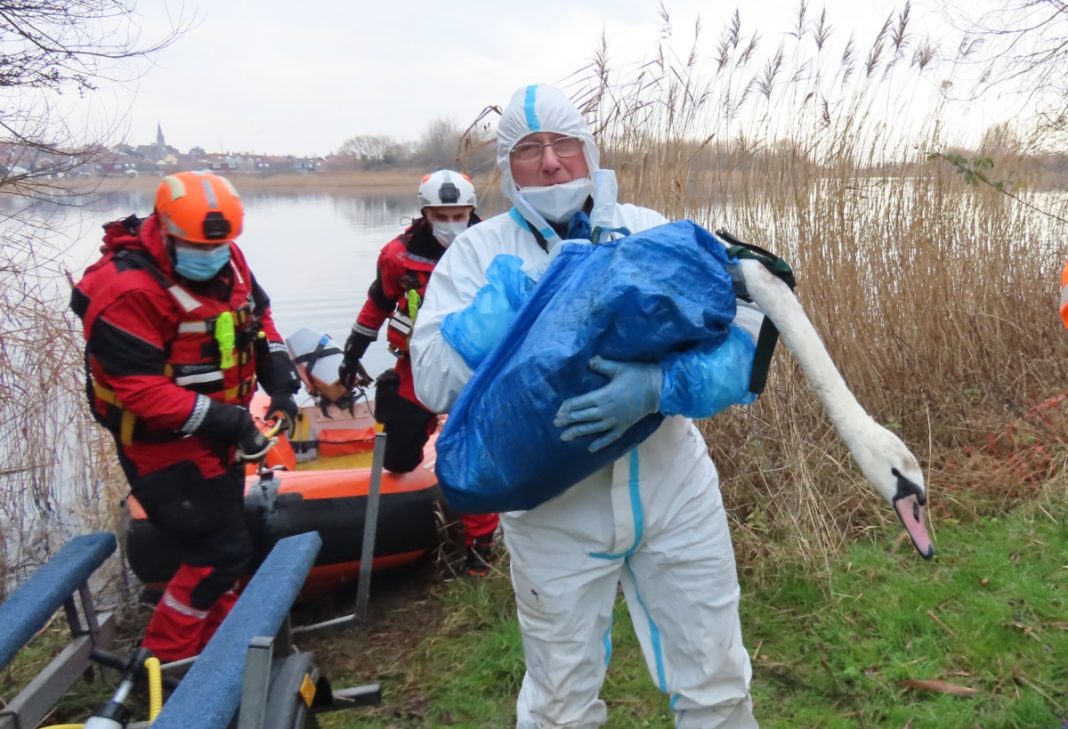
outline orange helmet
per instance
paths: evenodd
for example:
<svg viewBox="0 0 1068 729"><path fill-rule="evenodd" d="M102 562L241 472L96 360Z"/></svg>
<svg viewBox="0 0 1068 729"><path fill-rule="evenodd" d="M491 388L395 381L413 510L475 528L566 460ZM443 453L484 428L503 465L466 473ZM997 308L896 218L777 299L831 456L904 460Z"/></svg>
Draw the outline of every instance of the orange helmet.
<svg viewBox="0 0 1068 729"><path fill-rule="evenodd" d="M160 219L163 232L187 242L203 244L214 244L235 239L242 232L243 206L236 190L228 180L212 173L186 171L165 177L157 189L155 200L155 210Z"/></svg>

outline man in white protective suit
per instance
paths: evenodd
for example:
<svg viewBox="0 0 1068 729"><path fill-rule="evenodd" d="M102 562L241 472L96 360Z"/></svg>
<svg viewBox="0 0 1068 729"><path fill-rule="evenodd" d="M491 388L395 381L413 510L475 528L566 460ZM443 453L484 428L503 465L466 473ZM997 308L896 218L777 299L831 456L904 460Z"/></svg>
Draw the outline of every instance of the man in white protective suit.
<svg viewBox="0 0 1068 729"><path fill-rule="evenodd" d="M517 703L517 729L590 728L606 724L607 708L598 696L610 657L613 607L620 583L652 678L668 698L679 728L755 727L749 690L751 665L742 641L738 609L740 591L717 472L701 436L689 417L672 416L629 454L533 510L502 514L504 540L511 557L511 569L527 669ZM447 412L473 373L471 352L460 354L441 332L447 316L465 310L487 281L486 270L498 254L518 255L527 270L543 270L561 239L577 237L573 223L586 211L595 226L634 233L662 224L666 218L653 210L615 203L614 185L593 186L600 153L579 111L559 89L536 84L519 89L504 112L498 130L497 156L504 192L516 207L461 233L447 251L432 276L410 343L417 396L432 411ZM609 378L606 386L564 402L556 418L564 440L595 434L592 449L603 447L648 413L663 411L660 366L593 359L591 366ZM739 304L737 323L754 335L762 315Z"/></svg>

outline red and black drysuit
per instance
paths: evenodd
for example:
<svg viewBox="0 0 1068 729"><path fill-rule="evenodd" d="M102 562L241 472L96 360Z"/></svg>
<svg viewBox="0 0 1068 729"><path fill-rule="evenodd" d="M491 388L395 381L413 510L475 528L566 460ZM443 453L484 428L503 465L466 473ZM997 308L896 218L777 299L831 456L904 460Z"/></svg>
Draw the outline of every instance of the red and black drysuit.
<svg viewBox="0 0 1068 729"><path fill-rule="evenodd" d="M415 395L408 344L415 316L433 269L446 250L434 236L429 221L420 216L399 236L391 241L381 250L377 265L377 275L353 327L345 348L345 365L352 366L363 356L384 322L388 319L387 339L391 350L397 357L397 364L377 379L375 399L375 417L387 434L384 468L396 473L406 473L415 469L424 459L424 447L437 424L437 415L426 409ZM498 524L497 514L482 515L462 515L467 546L490 539ZM478 218L472 213L471 224L478 223Z"/></svg>
<svg viewBox="0 0 1068 729"><path fill-rule="evenodd" d="M146 631L144 645L164 661L197 655L237 599L232 587L250 563L254 551L244 515L244 471L235 458L235 445L259 437L247 408L259 380L275 403L290 402L300 383L271 317L268 297L255 280L239 248L230 242L230 261L210 281L190 281L176 275L155 215L142 221L135 217L106 224L102 259L90 266L72 293L71 307L82 320L86 342L87 391L94 416L114 434L120 462L134 494L153 525L173 540L181 556L181 567L169 582Z"/></svg>

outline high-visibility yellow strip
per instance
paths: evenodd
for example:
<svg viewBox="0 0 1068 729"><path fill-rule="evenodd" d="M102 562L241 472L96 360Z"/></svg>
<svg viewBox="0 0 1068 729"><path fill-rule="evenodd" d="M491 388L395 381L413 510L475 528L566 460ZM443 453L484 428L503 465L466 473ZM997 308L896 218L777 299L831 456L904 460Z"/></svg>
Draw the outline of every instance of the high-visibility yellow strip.
<svg viewBox="0 0 1068 729"><path fill-rule="evenodd" d="M133 441L133 436L136 423L136 416L128 410L124 410L122 414L120 429L120 442L125 445L130 445Z"/></svg>
<svg viewBox="0 0 1068 729"><path fill-rule="evenodd" d="M108 389L93 381L93 388L94 392L100 399L109 404L117 407L121 407L121 403L117 398L113 390Z"/></svg>

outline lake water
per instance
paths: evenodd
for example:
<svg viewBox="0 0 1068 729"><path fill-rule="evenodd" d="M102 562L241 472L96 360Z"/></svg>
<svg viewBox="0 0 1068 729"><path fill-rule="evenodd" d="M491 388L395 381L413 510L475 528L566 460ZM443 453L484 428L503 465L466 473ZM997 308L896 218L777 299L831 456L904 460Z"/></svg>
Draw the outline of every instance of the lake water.
<svg viewBox="0 0 1068 729"><path fill-rule="evenodd" d="M304 326L326 332L342 347L376 273L376 262L380 249L401 231L417 212L414 192L410 195L337 196L326 194L255 194L242 196L247 210L240 244L257 278L271 298L275 322L284 337ZM25 475L0 473L0 583L7 567L8 580L29 574L24 567L40 562L46 552L59 546L65 535L85 530L83 523L105 523L108 506L100 496L100 486L84 468L77 427L61 425L86 414L84 397L57 407L54 459L59 468L37 488L28 488ZM152 209L152 193L118 193L30 206L18 199L0 199L0 224L7 234L32 235L34 255L47 293L58 309L65 309L70 296L65 271L77 280L87 266L98 259L103 223L136 213L145 217ZM362 361L373 376L392 366L396 359L387 351L385 327ZM11 448L12 441L0 440L0 449ZM9 430L7 437L23 437Z"/></svg>
<svg viewBox="0 0 1068 729"><path fill-rule="evenodd" d="M401 231L418 211L414 196L337 196L322 194L274 195L243 195L246 210L244 228L238 242L260 284L270 295L275 322L284 337L305 326L330 334L342 348L376 273L376 262L380 249ZM34 213L46 219L61 234L64 250L60 258L77 280L87 265L97 259L102 223L124 217L134 212L144 217L151 211L152 197L124 193L104 195L84 206L48 206ZM392 366L395 358L387 351L384 325L378 340L369 349L363 361L372 376Z"/></svg>

